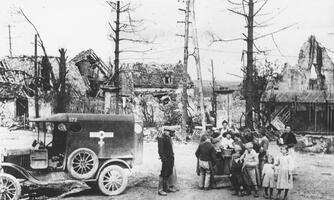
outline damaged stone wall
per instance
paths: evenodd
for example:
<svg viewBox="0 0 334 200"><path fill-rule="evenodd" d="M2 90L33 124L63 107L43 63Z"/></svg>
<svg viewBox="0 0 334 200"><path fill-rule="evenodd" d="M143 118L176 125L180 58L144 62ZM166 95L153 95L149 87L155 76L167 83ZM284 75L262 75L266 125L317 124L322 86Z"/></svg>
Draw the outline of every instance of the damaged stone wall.
<svg viewBox="0 0 334 200"><path fill-rule="evenodd" d="M297 66L292 66L286 65L282 71L283 77L282 82L279 83L278 88L280 90L285 90L287 89L291 91L310 90L314 89L319 90L325 90L333 92L334 90L334 65L332 60L328 55L326 48L321 45L316 39L315 36L311 36L303 45L300 51ZM311 84L313 80L317 84L313 87L310 87L310 82ZM315 76L314 78L311 71L315 71Z"/></svg>
<svg viewBox="0 0 334 200"><path fill-rule="evenodd" d="M9 127L14 121L16 108L16 104L15 99L10 100L2 101L0 103L0 126L3 127Z"/></svg>

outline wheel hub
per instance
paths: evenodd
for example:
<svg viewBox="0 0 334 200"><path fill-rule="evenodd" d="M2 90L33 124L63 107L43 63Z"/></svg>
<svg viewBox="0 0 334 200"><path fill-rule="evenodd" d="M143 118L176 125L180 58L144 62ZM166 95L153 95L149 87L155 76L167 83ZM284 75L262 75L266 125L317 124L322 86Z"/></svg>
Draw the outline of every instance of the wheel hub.
<svg viewBox="0 0 334 200"><path fill-rule="evenodd" d="M81 161L80 164L81 167L84 168L87 166L87 165L86 161Z"/></svg>

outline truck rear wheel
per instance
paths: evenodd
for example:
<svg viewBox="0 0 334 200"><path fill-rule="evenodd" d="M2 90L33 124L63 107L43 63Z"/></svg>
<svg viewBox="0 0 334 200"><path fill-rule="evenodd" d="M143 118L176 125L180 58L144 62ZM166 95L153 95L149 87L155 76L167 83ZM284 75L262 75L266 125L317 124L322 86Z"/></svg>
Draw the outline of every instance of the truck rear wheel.
<svg viewBox="0 0 334 200"><path fill-rule="evenodd" d="M125 190L127 186L128 178L126 174L125 173L124 169L119 166L115 165L110 165L103 169L100 174L98 178L98 186L101 192L106 195L111 196L120 194Z"/></svg>
<svg viewBox="0 0 334 200"><path fill-rule="evenodd" d="M21 194L21 187L19 181L13 176L9 174L4 173L0 173L0 199L3 200L17 200L20 198Z"/></svg>
<svg viewBox="0 0 334 200"><path fill-rule="evenodd" d="M72 152L68 158L67 168L70 175L75 178L81 180L92 178L96 172L98 168L98 158L96 154L91 150L87 148L80 148Z"/></svg>

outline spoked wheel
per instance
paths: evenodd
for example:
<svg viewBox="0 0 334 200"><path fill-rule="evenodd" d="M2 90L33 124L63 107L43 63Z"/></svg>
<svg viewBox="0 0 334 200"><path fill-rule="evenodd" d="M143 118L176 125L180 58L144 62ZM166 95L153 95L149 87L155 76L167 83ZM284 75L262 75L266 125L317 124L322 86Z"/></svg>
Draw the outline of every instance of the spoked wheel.
<svg viewBox="0 0 334 200"><path fill-rule="evenodd" d="M88 179L92 177L96 172L98 168L98 158L96 154L91 150L86 148L80 148L71 153L68 159L67 168L71 176L72 176L77 179Z"/></svg>
<svg viewBox="0 0 334 200"><path fill-rule="evenodd" d="M21 192L21 187L17 179L13 176L9 174L0 174L0 200L17 200L20 198Z"/></svg>
<svg viewBox="0 0 334 200"><path fill-rule="evenodd" d="M124 191L127 185L128 179L123 169L119 166L115 165L111 165L103 169L99 176L98 181L98 186L100 190L103 194L111 196L120 194Z"/></svg>

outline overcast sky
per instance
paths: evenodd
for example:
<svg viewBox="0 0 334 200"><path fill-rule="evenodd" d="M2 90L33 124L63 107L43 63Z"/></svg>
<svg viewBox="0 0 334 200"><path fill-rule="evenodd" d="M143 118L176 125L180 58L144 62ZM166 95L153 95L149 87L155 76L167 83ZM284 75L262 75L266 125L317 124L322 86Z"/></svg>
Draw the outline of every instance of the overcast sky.
<svg viewBox="0 0 334 200"><path fill-rule="evenodd" d="M83 50L91 48L106 62L113 57L114 45L108 38L110 31L108 22L113 20L115 13L111 13L110 7L102 0L0 0L0 6L2 10L0 14L0 57L9 55L8 34L8 23L12 26L13 55L33 55L33 48L34 29L16 12L20 7L38 28L50 55L58 56L58 48L66 48L70 58ZM276 60L281 63L288 62L292 65L296 63L300 48L310 35L315 35L319 42L328 48L334 49L334 36L328 33L334 33L334 0L270 0L263 11L264 15L257 20L262 21L277 15L268 28L255 30L256 35L264 34L294 23L299 23L289 29L274 35L277 46L273 43L272 36L257 41L258 48L271 50L268 57L272 62ZM227 9L232 7L224 0L196 0L195 4L202 65L203 79L210 79L210 74L208 70L210 66L210 59L214 60L216 76L218 80L241 80L240 78L226 74L227 73L242 75L240 68L242 66L241 53L246 47L245 41L240 41L225 43L216 43L210 46L210 38L207 33L212 32L224 39L241 37L244 31L245 21L240 16L230 13ZM126 43L121 43L121 49L138 49L142 50L151 49L151 51L144 53L121 53L121 62L140 62L175 63L183 59L183 38L175 36L182 33L184 29L182 24L177 24L176 21L184 19L184 14L177 9L186 7L182 0L134 0L134 4L137 8L132 18L145 20L145 29L137 37L148 39L155 39L153 44L145 46L136 44ZM194 79L196 74L193 58L190 57L189 72ZM264 57L258 57L259 61ZM194 50L190 49L190 53Z"/></svg>

